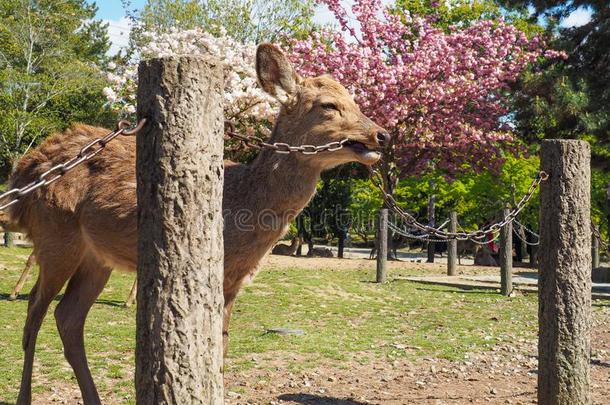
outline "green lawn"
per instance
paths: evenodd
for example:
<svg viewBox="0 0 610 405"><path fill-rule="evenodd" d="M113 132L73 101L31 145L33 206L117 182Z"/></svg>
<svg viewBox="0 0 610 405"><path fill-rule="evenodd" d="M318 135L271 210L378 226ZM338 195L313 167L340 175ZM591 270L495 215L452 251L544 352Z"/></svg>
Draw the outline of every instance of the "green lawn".
<svg viewBox="0 0 610 405"><path fill-rule="evenodd" d="M373 357L393 358L403 356L423 357L462 358L466 352L485 350L499 341L512 341L535 338L537 305L535 294L506 299L491 291L462 291L449 288L428 286L397 280L381 286L370 282L374 277L373 271L294 268L285 269L269 268L261 271L252 285L246 287L238 299L233 316L228 372L253 367L250 353L291 352L299 356L293 368L306 368L325 359L359 359L364 362ZM86 338L90 363L101 394L115 391L115 398L124 398L127 404L133 396L132 379L134 357L135 309L122 306L133 281L133 275L115 272L97 303L93 306L86 328ZM7 298L29 253L27 249L0 249L0 402L15 402L21 371L21 335L27 304L26 294L11 302ZM76 384L71 370L63 357L52 314L55 300L39 335L35 376L35 392L40 393L50 390L54 382L62 380ZM303 329L306 335L285 337L266 333L267 328L284 327ZM412 270L390 272L389 279L416 273ZM28 292L36 278L32 275L23 292ZM404 351L404 346L416 349Z"/></svg>

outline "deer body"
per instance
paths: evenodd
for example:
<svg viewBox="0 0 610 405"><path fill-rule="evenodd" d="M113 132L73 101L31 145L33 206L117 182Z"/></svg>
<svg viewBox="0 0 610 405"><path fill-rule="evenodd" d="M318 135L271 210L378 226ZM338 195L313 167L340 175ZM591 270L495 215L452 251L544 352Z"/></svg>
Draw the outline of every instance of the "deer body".
<svg viewBox="0 0 610 405"><path fill-rule="evenodd" d="M89 370L84 349L83 330L87 313L106 283L113 267L134 271L137 263L137 212L135 166L135 138L123 137L107 144L105 151L68 173L60 180L21 199L10 211L11 222L27 232L32 241L40 267L39 278L31 292L23 338L24 362L18 405L31 403L31 379L36 337L49 305L67 281L66 292L54 312L65 355L74 371L86 405L101 404ZM367 164L375 163L380 155L375 150L390 140L388 134L362 114L345 89L328 77L301 79L281 52L271 45L260 45L257 54L257 72L260 83L267 92L281 99L283 106L270 140L296 145L307 143L317 145L348 138L351 144L339 151L309 155L281 155L265 149L249 166L226 162L223 199L224 233L224 332L226 352L231 308L242 283L256 272L259 261L285 232L288 225L310 200L322 171L352 160ZM11 179L12 187L22 187L53 166L75 156L83 145L108 133L106 129L80 125L62 134L53 135L19 162Z"/></svg>

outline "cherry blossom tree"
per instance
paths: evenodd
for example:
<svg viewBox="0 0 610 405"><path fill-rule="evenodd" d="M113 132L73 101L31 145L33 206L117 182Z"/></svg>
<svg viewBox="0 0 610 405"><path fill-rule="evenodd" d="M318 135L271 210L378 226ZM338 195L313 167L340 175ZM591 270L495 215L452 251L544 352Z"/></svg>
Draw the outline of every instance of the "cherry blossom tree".
<svg viewBox="0 0 610 405"><path fill-rule="evenodd" d="M225 75L224 98L225 118L240 121L248 120L260 123L273 120L277 112L277 106L272 98L258 86L254 66L256 45L241 43L228 36L223 29L218 37L199 29L184 30L172 29L166 33L145 32L141 34L147 39L145 44L140 50L138 59L142 59L180 55L198 55L218 60L223 66ZM126 114L135 113L135 97L137 82L137 64L140 60L135 60L123 66L111 65L107 77L111 85L103 90L111 108Z"/></svg>
<svg viewBox="0 0 610 405"><path fill-rule="evenodd" d="M292 41L291 59L297 64L302 75L330 74L349 89L364 112L393 134L394 148L387 163L396 164L403 175L417 175L435 168L450 177L464 170L496 170L501 167L503 150L514 140L511 131L509 104L510 87L530 64L542 58L561 56L553 51L543 52L543 43L538 37L528 39L525 34L503 21L482 20L464 28L452 25L447 31L434 27L431 18L392 13L377 0L356 0L348 11L339 0L316 0L329 8L337 21L339 29L312 33L307 40Z"/></svg>

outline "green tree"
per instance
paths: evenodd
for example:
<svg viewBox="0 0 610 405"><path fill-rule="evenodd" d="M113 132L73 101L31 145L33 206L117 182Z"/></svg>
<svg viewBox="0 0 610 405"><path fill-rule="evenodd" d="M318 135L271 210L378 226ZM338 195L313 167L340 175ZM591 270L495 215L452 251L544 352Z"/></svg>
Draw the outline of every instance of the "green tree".
<svg viewBox="0 0 610 405"><path fill-rule="evenodd" d="M477 21L484 20L495 20L502 18L515 26L516 28L530 36L534 34L542 32L544 29L534 21L530 20L527 8L516 8L507 9L500 6L497 1L491 0L448 0L444 1L434 0L396 0L394 11L403 14L407 12L413 15L422 15L434 17L436 26L448 30L450 26L468 26Z"/></svg>
<svg viewBox="0 0 610 405"><path fill-rule="evenodd" d="M568 56L565 62L549 67L545 75L527 78L519 98L518 111L516 116L520 131L527 140L534 140L548 137L575 138L585 138L593 144L594 163L604 165L610 152L610 2L597 0L501 0L506 7L521 8L530 7L534 9L531 20L543 19L546 23L548 33L554 36L554 46L566 52ZM591 21L579 27L562 27L558 24L581 6L591 12Z"/></svg>
<svg viewBox="0 0 610 405"><path fill-rule="evenodd" d="M5 178L11 168L13 161L54 131L62 130L75 121L82 121L93 124L107 123L112 117L104 108L105 99L101 94L106 81L99 68L105 61L105 54L109 47L106 26L98 21L93 21L97 7L82 0L55 1L51 0L0 0L0 111L0 179Z"/></svg>
<svg viewBox="0 0 610 405"><path fill-rule="evenodd" d="M164 32L172 28L185 29L202 28L213 33L217 33L223 28L230 36L242 42L253 42L258 43L266 41L272 42L284 37L302 36L313 27L313 19L314 9L312 0L287 0L283 1L271 0L148 0L139 16L134 17L142 24L141 30L153 30L157 32Z"/></svg>

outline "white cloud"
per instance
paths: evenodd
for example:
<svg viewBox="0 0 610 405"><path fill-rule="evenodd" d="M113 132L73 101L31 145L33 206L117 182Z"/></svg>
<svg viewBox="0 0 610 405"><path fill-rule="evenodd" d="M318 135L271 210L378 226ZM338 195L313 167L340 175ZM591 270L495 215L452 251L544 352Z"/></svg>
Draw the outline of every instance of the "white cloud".
<svg viewBox="0 0 610 405"><path fill-rule="evenodd" d="M108 52L108 55L113 55L117 54L120 49L124 48L128 45L129 41L129 35L133 24L131 20L126 17L123 17L118 20L104 20L104 22L109 24L108 29L108 33L111 44L111 46Z"/></svg>
<svg viewBox="0 0 610 405"><path fill-rule="evenodd" d="M561 27L578 27L587 24L591 19L591 12L588 8L579 7L567 17L561 21Z"/></svg>

